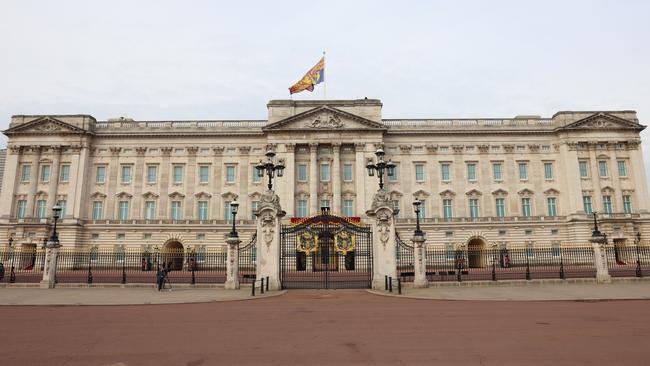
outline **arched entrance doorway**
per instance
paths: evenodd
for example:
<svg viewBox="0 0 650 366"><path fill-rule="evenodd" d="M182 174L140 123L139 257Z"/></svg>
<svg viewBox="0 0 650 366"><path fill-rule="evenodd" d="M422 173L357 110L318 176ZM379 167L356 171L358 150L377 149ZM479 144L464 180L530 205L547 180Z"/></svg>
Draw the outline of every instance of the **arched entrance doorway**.
<svg viewBox="0 0 650 366"><path fill-rule="evenodd" d="M166 265L169 270L182 270L183 266L184 258L184 248L182 244L178 241L170 241L165 243L162 249L162 257L163 261Z"/></svg>
<svg viewBox="0 0 650 366"><path fill-rule="evenodd" d="M468 253L468 262L470 268L480 268L485 267L486 263L485 256L485 242L480 238L472 238L468 243L467 247Z"/></svg>

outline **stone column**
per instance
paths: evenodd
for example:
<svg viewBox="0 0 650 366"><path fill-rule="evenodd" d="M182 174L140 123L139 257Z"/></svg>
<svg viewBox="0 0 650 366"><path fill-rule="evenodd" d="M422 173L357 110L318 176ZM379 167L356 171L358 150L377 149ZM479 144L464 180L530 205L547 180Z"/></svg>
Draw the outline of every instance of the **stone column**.
<svg viewBox="0 0 650 366"><path fill-rule="evenodd" d="M373 237L373 270L372 287L379 290L384 289L386 275L394 279L397 277L396 264L396 247L395 220L389 194L385 189L377 191L373 198L372 206L366 213L371 222Z"/></svg>
<svg viewBox="0 0 650 366"><path fill-rule="evenodd" d="M611 277L608 272L605 244L601 242L591 239L592 245L594 252L594 258L596 270L596 279L597 283L611 283Z"/></svg>
<svg viewBox="0 0 650 366"><path fill-rule="evenodd" d="M241 168L238 182L239 190L239 196L237 200L240 204L240 208L244 214L241 217L241 219L249 219L248 213L250 209L249 190L249 186L252 178L252 174L249 155L251 148L250 146L241 146L237 148L240 152L239 165Z"/></svg>
<svg viewBox="0 0 650 366"><path fill-rule="evenodd" d="M592 201L592 210L594 211L605 212L604 207L601 188L601 181L599 169L599 165L598 160L596 154L596 143L589 142L588 145L589 149L590 165L590 169L593 192ZM608 180L612 173L612 166L609 160L607 164L608 174ZM613 211L616 207L612 207ZM603 183L607 184L606 181Z"/></svg>
<svg viewBox="0 0 650 366"><path fill-rule="evenodd" d="M561 172L558 178L567 193L564 197L567 197L568 205L567 215L584 213L584 210L582 198L582 185L579 168L579 162L575 143L562 143L559 148L560 152L558 162ZM559 210L564 210L561 206Z"/></svg>
<svg viewBox="0 0 650 366"><path fill-rule="evenodd" d="M86 193L90 186L86 183L88 182L87 175L88 168L87 167L90 157L88 144L84 142L80 145L74 145L71 147L73 154L75 154L71 169L71 183L69 187L69 192L74 192L74 195L69 195L69 198L72 197L72 203L70 211L73 218L82 218L85 209ZM108 196L107 201L115 201L114 192L112 196ZM109 214L113 214L114 211L110 211Z"/></svg>
<svg viewBox="0 0 650 366"><path fill-rule="evenodd" d="M104 212L104 219L115 219L115 196L118 185L119 178L119 154L121 151L121 147L110 147L111 156L109 164L108 175L106 184L107 188L106 194L107 194L106 202L106 206Z"/></svg>
<svg viewBox="0 0 650 366"><path fill-rule="evenodd" d="M310 160L309 183L309 203L310 201L309 210L309 214L310 216L318 214L319 210L318 203L318 164L317 155L318 143L309 143L310 151Z"/></svg>
<svg viewBox="0 0 650 366"><path fill-rule="evenodd" d="M32 146L31 149L33 155L31 166L29 189L26 211L25 217L34 217L35 196L37 190L40 172L39 169L41 150L41 146ZM21 174L21 172L17 172L17 174Z"/></svg>
<svg viewBox="0 0 650 366"><path fill-rule="evenodd" d="M280 220L286 213L281 209L279 197L272 191L266 191L261 198L256 215L257 219L257 264L256 275L258 279L269 277L268 285L270 290L279 290L281 287L279 276L280 266L279 260L280 246L280 231L281 229Z"/></svg>
<svg viewBox="0 0 650 366"><path fill-rule="evenodd" d="M356 194L356 212L360 215L366 211L366 199L365 180L366 172L365 149L366 144L361 142L355 142L354 146L355 148L355 177L354 181Z"/></svg>
<svg viewBox="0 0 650 366"><path fill-rule="evenodd" d="M295 174L295 143L288 143L284 145L286 150L285 157L285 170L282 185L285 189L285 194L283 207L285 207L286 211L290 213L290 216L294 216L295 210L294 211L295 199L295 181L296 183Z"/></svg>
<svg viewBox="0 0 650 366"><path fill-rule="evenodd" d="M223 158L224 146L215 146L212 148L213 152L213 168L212 178L213 196L210 203L212 206L211 214L214 219L221 219L223 210L221 193L225 179L224 178L225 173L223 163Z"/></svg>
<svg viewBox="0 0 650 366"><path fill-rule="evenodd" d="M184 204L184 211L185 218L190 220L194 219L196 215L196 211L194 206L195 198L195 193L197 193L197 168L196 164L197 154L199 148L195 146L187 147L188 159L187 167L186 192L186 196Z"/></svg>
<svg viewBox="0 0 650 366"><path fill-rule="evenodd" d="M169 209L167 206L169 199L168 195L169 193L169 186L171 170L170 159L171 151L174 149L170 147L162 147L161 150L162 157L162 161L160 165L160 184L159 182L160 192L158 206L158 218L165 219L169 217Z"/></svg>
<svg viewBox="0 0 650 366"><path fill-rule="evenodd" d="M58 241L49 240L46 245L46 251L44 267L42 280L40 283L40 288L54 288L56 284L56 277L57 261L60 245Z"/></svg>
<svg viewBox="0 0 650 366"><path fill-rule="evenodd" d="M424 234L420 235L414 235L411 239L413 244L414 252L414 272L415 270L413 288L424 288L428 287L428 281L426 277L426 266L425 245L426 239Z"/></svg>
<svg viewBox="0 0 650 366"><path fill-rule="evenodd" d="M332 143L333 152L332 175L332 183L333 203L332 205L334 214L337 215L343 216L341 210L341 186L342 182L341 177L340 154L341 143Z"/></svg>
<svg viewBox="0 0 650 366"><path fill-rule="evenodd" d="M240 285L238 277L238 257L239 245L242 241L237 237L233 237L229 236L226 240L228 246L227 259L227 275L225 285L225 289L230 290L235 290L240 288Z"/></svg>
<svg viewBox="0 0 650 366"><path fill-rule="evenodd" d="M142 205L143 184L146 179L144 169L144 156L146 152L147 148L145 147L136 147L135 150L137 154L136 160L134 178L133 176L134 181L133 204L131 210L132 213L131 218L136 219L142 219L146 216L142 212Z"/></svg>
<svg viewBox="0 0 650 366"><path fill-rule="evenodd" d="M51 172L49 181L48 186L48 195L46 207L50 210L57 202L56 198L59 181L60 162L61 148L58 146L53 146L49 148L52 150L52 161Z"/></svg>
<svg viewBox="0 0 650 366"><path fill-rule="evenodd" d="M21 151L21 147L19 146L10 145L7 150L7 154L5 164L4 176L0 196L0 201L5 204L0 205L0 218L9 218L16 205L14 196L15 190L18 186L20 177L19 166L19 159Z"/></svg>
<svg viewBox="0 0 650 366"><path fill-rule="evenodd" d="M636 209L641 213L647 213L650 209L650 199L648 191L645 168L640 144L637 140L633 142L628 142L629 160L628 170L631 170L635 191L636 201L632 203L634 211L636 203Z"/></svg>

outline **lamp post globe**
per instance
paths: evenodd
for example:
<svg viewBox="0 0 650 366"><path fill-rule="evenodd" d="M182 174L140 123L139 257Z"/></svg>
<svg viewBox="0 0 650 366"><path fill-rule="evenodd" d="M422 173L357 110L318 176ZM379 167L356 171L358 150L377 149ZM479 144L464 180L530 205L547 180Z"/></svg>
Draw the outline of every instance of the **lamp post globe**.
<svg viewBox="0 0 650 366"><path fill-rule="evenodd" d="M60 213L62 209L59 205L55 205L52 209L53 213L53 222L54 220L52 233L46 245L46 246L51 247L58 247L59 245L59 241L57 231L56 232L57 226L57 222L60 217Z"/></svg>
<svg viewBox="0 0 650 366"><path fill-rule="evenodd" d="M395 169L396 165L389 159L387 163L384 158L385 154L384 149L378 148L375 153L376 157L376 162L374 163L370 159L366 166L369 176L373 177L376 171L379 181L379 190L383 189L384 185L384 173L387 173L388 177L393 177L395 174Z"/></svg>
<svg viewBox="0 0 650 366"><path fill-rule="evenodd" d="M269 149L265 155L267 157L267 161L265 162L260 161L256 166L257 176L261 178L266 174L268 177L268 190L272 190L273 186L273 179L275 176L282 177L285 167L281 161L274 163L275 152Z"/></svg>

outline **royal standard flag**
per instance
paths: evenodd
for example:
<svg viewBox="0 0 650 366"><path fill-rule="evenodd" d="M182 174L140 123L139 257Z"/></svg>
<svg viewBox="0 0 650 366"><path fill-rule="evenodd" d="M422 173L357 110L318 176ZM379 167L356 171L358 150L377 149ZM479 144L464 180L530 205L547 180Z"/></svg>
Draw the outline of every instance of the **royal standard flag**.
<svg viewBox="0 0 650 366"><path fill-rule="evenodd" d="M305 90L313 91L315 85L320 83L324 81L324 69L325 61L324 57L302 77L302 79L289 88L290 94L298 93Z"/></svg>

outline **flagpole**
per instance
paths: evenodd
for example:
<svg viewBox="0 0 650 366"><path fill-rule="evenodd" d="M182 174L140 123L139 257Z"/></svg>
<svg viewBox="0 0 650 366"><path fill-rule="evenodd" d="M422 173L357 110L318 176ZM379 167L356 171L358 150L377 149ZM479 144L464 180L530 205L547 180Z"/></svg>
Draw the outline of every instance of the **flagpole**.
<svg viewBox="0 0 650 366"><path fill-rule="evenodd" d="M327 79L327 75L325 75L326 70L325 72L324 70L324 79L323 84L324 84L323 88L324 92L324 98L326 101L327 97L326 90ZM325 56L326 52L324 50L323 52L323 69L325 66Z"/></svg>

